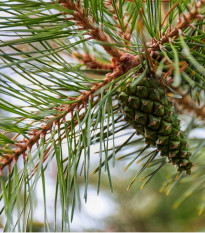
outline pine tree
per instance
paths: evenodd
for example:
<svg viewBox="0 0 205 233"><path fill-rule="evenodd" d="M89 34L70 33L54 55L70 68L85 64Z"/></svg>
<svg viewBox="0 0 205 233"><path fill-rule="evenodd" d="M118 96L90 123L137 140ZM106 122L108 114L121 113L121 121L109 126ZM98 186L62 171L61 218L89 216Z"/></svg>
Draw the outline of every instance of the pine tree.
<svg viewBox="0 0 205 233"><path fill-rule="evenodd" d="M179 181L190 182L190 189L181 194L179 203L196 190L201 199L200 214L204 210L205 204L203 197L204 187L204 150L205 146L203 138L193 138L190 133L197 128L204 128L205 106L204 108L205 71L204 46L205 42L204 23L204 0L195 1L189 0L145 0L105 0L57 0L1 0L0 5L1 14L0 18L1 38L0 49L1 57L0 72L1 82L0 91L1 95L0 150L1 202L4 203L0 211L7 216L5 230L14 230L25 231L32 221L33 211L35 207L33 194L39 178L42 182L45 207L45 231L57 226L49 226L46 217L46 207L45 172L52 160L57 163L56 196L60 196L62 212L62 231L68 231L76 206L80 202L79 193L79 175L83 176L85 189L84 198L86 202L90 173L98 175L98 183L97 192L100 192L101 173L105 171L112 191L112 183L110 167L115 165L115 159L130 158L125 170L136 162L142 166L130 183L128 188L143 174L143 188L161 168L176 165L162 188L168 194ZM99 165L93 172L90 168L92 161L91 147L97 143L99 147ZM124 133L129 137L119 145L115 144L118 133ZM131 146L135 148L134 152L129 153L125 151ZM120 151L126 152L120 157L116 154ZM182 118L186 128L179 125ZM13 218L17 209L17 219ZM189 116L184 117L188 112Z"/></svg>

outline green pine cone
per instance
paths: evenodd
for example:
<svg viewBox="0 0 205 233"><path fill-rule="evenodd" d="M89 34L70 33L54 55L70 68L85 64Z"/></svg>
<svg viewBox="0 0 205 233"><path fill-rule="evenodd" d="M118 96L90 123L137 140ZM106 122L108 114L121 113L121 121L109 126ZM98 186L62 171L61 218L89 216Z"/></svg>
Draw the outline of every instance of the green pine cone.
<svg viewBox="0 0 205 233"><path fill-rule="evenodd" d="M186 171L187 175L191 173L192 162L189 159L191 154L188 150L188 146L183 133L180 129L180 122L174 109L171 102L169 102L164 89L160 87L156 79L152 78L145 78L139 82L135 79L128 83L122 86L118 95L120 102L121 109L125 117L125 120L128 121L131 126L136 129L137 134L142 135L145 139L146 143L156 147L161 152L161 156L167 156L168 160L178 167L178 172Z"/></svg>

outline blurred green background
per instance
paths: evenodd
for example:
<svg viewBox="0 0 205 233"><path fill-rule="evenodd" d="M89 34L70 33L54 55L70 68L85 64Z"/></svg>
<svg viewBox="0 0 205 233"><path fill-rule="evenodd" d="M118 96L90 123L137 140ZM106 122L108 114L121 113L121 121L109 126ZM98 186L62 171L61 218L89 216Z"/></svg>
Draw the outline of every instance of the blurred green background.
<svg viewBox="0 0 205 233"><path fill-rule="evenodd" d="M162 169L142 191L139 187L140 182L138 182L128 191L126 190L128 185L128 179L123 179L123 173L113 179L114 189L114 193L111 193L106 182L103 183L103 189L108 197L110 198L110 201L115 203L115 209L110 211L109 217L102 217L102 219L98 220L98 224L102 224L104 227L100 230L105 231L134 231L143 232L179 231L187 232L194 231L205 231L205 215L203 212L199 217L199 211L197 206L201 203L196 193L187 198L178 208L174 208L175 203L187 187L188 184L179 184L173 189L169 195L160 192L160 189L164 180L165 175L166 177L165 169ZM87 227L82 230L89 231L94 231L99 229L97 228L87 228ZM132 171L128 172L131 179L136 173Z"/></svg>

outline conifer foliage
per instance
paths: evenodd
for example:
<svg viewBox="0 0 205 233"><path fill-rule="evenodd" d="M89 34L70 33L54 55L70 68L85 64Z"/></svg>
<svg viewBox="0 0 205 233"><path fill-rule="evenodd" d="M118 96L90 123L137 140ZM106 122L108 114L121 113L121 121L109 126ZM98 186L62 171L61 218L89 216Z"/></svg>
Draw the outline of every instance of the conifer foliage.
<svg viewBox="0 0 205 233"><path fill-rule="evenodd" d="M79 175L83 176L84 184L84 199L86 200L90 174L98 175L97 193L99 192L102 172L106 171L111 190L112 190L112 177L110 169L116 159L130 158L125 170L136 162L141 164L141 169L136 168L137 173L130 183L129 188L143 172L144 175L142 187L149 182L160 169L171 169L171 164L176 165L178 172L173 169L169 180L165 180L162 190L168 194L180 179L190 182L190 189L181 196L178 203L182 202L189 194L197 190L201 199L200 214L205 206L203 196L204 179L204 140L190 136L193 130L204 127L205 110L204 103L205 99L204 94L205 87L204 48L205 43L204 22L205 0L185 0L181 1L171 0L53 0L0 0L0 7L0 100L1 111L0 130L0 167L1 189L0 199L2 204L0 213L6 215L5 230L12 230L26 231L29 226L31 231L34 208L34 191L40 178L43 186L44 205L44 230L57 230L57 201L55 202L54 227L47 222L45 173L53 160L57 166L55 200L60 197L62 221L61 231L69 231L69 222L72 221L76 204L80 203L80 184ZM92 162L91 146L99 145L98 157L99 165L94 171L90 169ZM120 144L116 144L118 133L126 133L127 139ZM135 152L127 153L125 149L134 144ZM185 128L180 126L180 119L184 119ZM125 156L117 157L120 151L124 151ZM183 117L188 111L190 116ZM136 130L128 130L132 127Z"/></svg>

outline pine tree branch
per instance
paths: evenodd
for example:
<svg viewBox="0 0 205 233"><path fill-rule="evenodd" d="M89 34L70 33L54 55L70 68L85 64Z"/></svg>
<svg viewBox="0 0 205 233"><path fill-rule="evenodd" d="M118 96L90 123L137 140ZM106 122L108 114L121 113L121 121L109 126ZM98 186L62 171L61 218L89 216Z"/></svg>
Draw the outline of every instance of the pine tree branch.
<svg viewBox="0 0 205 233"><path fill-rule="evenodd" d="M89 30L89 33L93 39L103 42L108 43L114 44L114 43L111 38L107 35L106 35L104 31L93 25L92 21L89 16L87 18L84 11L81 6L80 1L78 1L78 4L75 3L70 0L59 0L59 3L63 5L66 8L73 11L73 13L71 13L73 17L74 18L70 19L76 21L76 25L81 27L81 29L88 30ZM104 44L102 45L106 52L117 61L119 61L120 58L123 53L120 50Z"/></svg>
<svg viewBox="0 0 205 233"><path fill-rule="evenodd" d="M113 64L109 64L97 61L95 57L92 57L88 54L87 53L81 54L78 52L74 53L73 52L73 56L76 58L82 63L86 65L86 67L93 69L111 70L113 70L115 68Z"/></svg>
<svg viewBox="0 0 205 233"><path fill-rule="evenodd" d="M168 11L165 16L161 24L161 26L162 28L166 20L169 15L179 4L179 2L176 2Z"/></svg>
<svg viewBox="0 0 205 233"><path fill-rule="evenodd" d="M107 76L102 83L97 83L92 86L90 91L87 91L83 93L77 98L75 103L67 105L60 106L59 108L55 108L61 111L59 115L49 119L49 123L42 125L40 130L32 130L34 131L27 133L34 136L29 139L30 140L24 139L21 143L17 143L18 148L14 149L14 153L9 155L1 155L0 158L0 175L2 170L6 165L10 165L12 161L16 163L19 156L23 154L25 154L26 151L30 151L35 144L38 143L39 139L46 136L47 132L51 130L54 124L59 123L60 120L65 118L68 113L72 113L75 109L82 105L84 106L88 101L89 97L90 99L94 93L105 85L118 77L123 74L123 70L117 67L112 73L108 74L107 75Z"/></svg>
<svg viewBox="0 0 205 233"><path fill-rule="evenodd" d="M112 17L115 23L115 28L116 26L118 30L117 31L119 35L120 36L125 40L125 44L129 46L131 44L129 43L131 39L131 30L129 26L129 23L127 21L127 16L125 11L125 14L123 15L124 21L124 29L123 29L119 20L117 16L116 10L114 6L113 5L113 1L111 0L107 0L107 1L106 5L108 10L112 15ZM119 1L116 1L116 6L119 10Z"/></svg>
<svg viewBox="0 0 205 233"><path fill-rule="evenodd" d="M41 55L42 59L35 58L35 52L31 63L26 60L28 54L32 57L33 53L14 52L8 56L6 62L13 71L23 77L27 75L33 80L34 86L27 88L25 83L18 87L10 86L10 83L15 84L15 79L10 79L5 76L5 90L6 95L22 96L22 100L27 103L25 107L25 119L19 123L19 117L15 118L11 125L21 129L17 130L13 127L11 132L16 132L15 137L2 143L6 148L0 151L0 176L4 176L1 169L8 168L9 176L8 183L3 183L5 177L1 177L3 190L1 198L5 197L5 202L1 212L5 211L9 219L13 217L12 211L19 208L18 203L22 197L22 190L24 194L22 211L19 215L14 228L12 221L6 223L13 230L18 224L21 229L21 218L23 222L22 229L26 229L27 222L23 221L28 217L25 208L28 202L32 222L33 209L32 202L32 193L35 188L38 177L42 178L44 202L46 208L46 192L44 172L48 165L47 160L56 159L57 167L56 193L55 201L60 191L62 202L62 228L65 232L65 221L69 221L69 203L72 203L71 220L76 204L79 200L80 184L77 177L78 171L84 175L85 191L85 201L87 197L87 189L91 161L90 146L98 142L101 146L99 153L100 157L98 170L99 172L98 187L100 187L101 167L105 166L110 182L109 161L124 146L137 141L125 141L122 146L114 146L114 140L118 137L115 133L122 132L128 124L121 123L122 118L118 118L115 114L119 109L112 101L116 90L128 77L127 70L137 67L129 75L133 75L137 69L140 74L145 67L154 72L157 67L161 76L156 78L162 79L162 75L171 67L169 74L172 78L165 80L168 88L172 88L172 82L178 79L180 83L180 65L181 60L190 61L180 54L184 47L178 39L172 46L171 40L175 40L183 30L187 36L187 51L192 44L201 48L189 52L199 65L203 64L203 60L201 37L203 37L203 22L197 20L200 16L198 12L204 1L200 0L200 4L194 6L195 16L190 11L176 26L177 33L169 27L165 35L169 40L163 40L163 36L158 42L154 37L148 44L145 37L133 38L133 42L138 40L140 51L137 52L136 46L124 40L120 40L119 36L113 36L116 31L115 25L110 24L107 20L107 9L103 1L58 0L70 11L66 10L72 22L66 22L58 29L59 33L65 29L71 30L65 40L56 40L57 34L48 38L58 42L62 50L69 53L77 48L78 42L86 46L86 38L98 41L111 57L111 65L98 61L99 56L95 57L86 53L76 55L79 61L92 69L107 69L100 73L113 72L106 75L105 80L96 83L84 74L87 70L80 70L81 65L70 64L59 52L49 53L51 60L44 56L44 50L38 49L37 53ZM182 99L176 99L177 105L189 111L194 111L197 116L204 119L205 115L205 106L198 108L194 100L189 95L185 94ZM153 26L149 25L154 17L147 11L142 17L149 22L141 22L144 26L142 36L145 30L152 35L160 35L160 24L164 24L169 14L177 6L173 6L164 18L163 22L157 22ZM159 170L154 167L159 163L158 159L150 163L158 153L155 149L156 154L148 154L141 159L141 162L150 157L143 165L141 172L150 165L154 172L148 174L146 182ZM123 5L118 20L114 20L121 27L117 31L122 38L126 39L124 33L129 32L129 25L122 22L124 5ZM191 74L192 81L181 74L184 79L191 84L196 82L196 88L204 87L202 77L193 73L190 67L187 74ZM135 20L139 13L134 9L126 8L126 12L131 12L129 20L132 29L138 25L139 21ZM21 155L25 163L24 169L19 173L16 165L10 174L12 163L16 164ZM39 10L38 2L30 0L28 4L20 0L20 7L25 5L29 8ZM51 23L56 21L56 25L63 20L61 13L57 12L57 16ZM80 2L92 5L92 9L82 9ZM70 92L81 93L76 97L66 97L67 90L70 96ZM89 12L98 13L101 17L96 17L97 25ZM195 18L194 30L185 30ZM158 12L161 6L157 4L152 4L154 12ZM32 41L33 35L23 42L36 46ZM35 117L33 112L30 114L27 108L38 109ZM113 142L113 152L109 149L108 145L110 138ZM45 45L45 51L53 48L47 45L46 39L41 45ZM54 3L54 8L62 12L62 7ZM43 1L46 10L50 9L47 1ZM39 20L41 29L46 33L43 23ZM53 16L42 11L42 17ZM21 57L25 67L18 66ZM44 122L38 129L32 130L35 125L39 125ZM67 143L68 150L64 152L64 142ZM175 23L175 13L180 13L175 10L173 18L169 17ZM6 110L12 112L9 102ZM116 44L112 38L116 38L120 45ZM28 26L29 30L33 28L37 26L32 23L32 27ZM17 43L10 42L10 48ZM127 7L131 7L135 4L128 3ZM103 3L99 8L95 3ZM197 68L193 64L193 71L197 71ZM181 88L174 90L180 94ZM93 12L96 6L99 12ZM26 158L28 150L30 151L28 159ZM169 2L169 0L163 0L158 2ZM178 3L184 8L186 4ZM26 33L21 36L24 41ZM59 203L55 202L55 210ZM177 55L170 54L173 50ZM46 209L45 210L45 227L46 223ZM83 30L84 39L82 33L77 30ZM25 135L22 141L18 139ZM15 13L16 1L13 8ZM160 62L156 59L159 54ZM174 73L175 67L179 72ZM151 6L149 1L147 10ZM7 26L11 20L9 16ZM64 158L66 152L68 158ZM167 162L163 159L163 165ZM34 179L30 180L35 173ZM126 0L119 3L124 4ZM12 105L17 108L21 106ZM72 43L74 39L77 43ZM51 116L42 118L46 115ZM41 81L41 78L47 82ZM184 89L188 87L187 83Z"/></svg>
<svg viewBox="0 0 205 233"><path fill-rule="evenodd" d="M13 160L15 164L20 155L25 154L25 152L31 150L34 144L38 142L41 137L45 137L46 133L51 130L54 123L59 121L64 118L68 113L72 113L74 110L76 108L87 103L88 99L91 98L94 93L106 84L110 82L121 75L125 73L130 69L137 66L140 62L139 61L139 55L135 56L134 60L132 55L125 53L106 45L103 46L106 52L112 56L112 61L115 68L112 73L108 74L102 83L98 83L93 85L90 91L87 91L81 94L76 100L76 102L68 105L60 106L58 109L60 113L59 115L52 118L47 124L42 126L40 130L36 130L29 133L34 136L19 145L17 141L18 148L14 149L14 153L9 155L0 155L0 170L2 170L5 166L10 164ZM92 25L90 19L85 17L85 14L80 5L74 3L69 0L60 0L60 3L64 5L67 8L74 11L73 15L73 19L78 23L76 24L86 29L90 30L90 34L93 39L99 40L103 42L107 42L112 43L111 39L102 31L98 28ZM184 19L183 21L179 21L173 30L162 37L160 41L153 40L147 44L151 45L149 49L147 49L152 55L154 51L160 50L162 45L170 40L170 38L176 37L179 35L179 31L185 28L190 25L191 21L197 17L199 13L198 11L201 6L205 3L205 0L200 1L194 5L194 9L189 12L187 16L183 15Z"/></svg>
<svg viewBox="0 0 205 233"><path fill-rule="evenodd" d="M182 13L183 19L179 18L176 26L171 31L171 25L168 29L165 35L160 37L162 38L159 40L155 39L157 38L152 38L151 41L146 43L145 45L146 51L148 54L148 55L152 57L152 56L157 53L154 52L159 51L162 49L162 45L177 38L182 31L188 27L191 26L191 23L193 20L201 17L199 14L199 9L205 4L205 0L200 0L198 3L194 2L194 8L192 9L190 5L189 7L190 11L189 12L187 15L183 14ZM136 55L135 58L136 62L138 60L139 62L139 55ZM141 54L141 56L144 60L145 59L145 55L143 54ZM172 11L174 9L173 7Z"/></svg>
<svg viewBox="0 0 205 233"><path fill-rule="evenodd" d="M186 16L183 12L182 15L183 19L182 19L179 17L177 24L172 30L168 30L166 34L164 36L163 35L159 41L155 40L154 41L152 45L150 46L152 50L160 50L163 44L168 42L172 40L177 38L182 30L190 26L191 23L194 19L202 17L199 14L199 9L205 4L205 0L200 0L198 3L194 2L194 8L192 9L190 5L189 8L189 12Z"/></svg>

